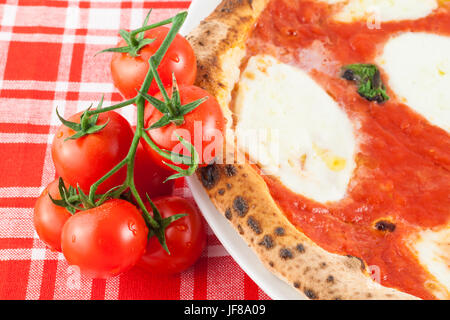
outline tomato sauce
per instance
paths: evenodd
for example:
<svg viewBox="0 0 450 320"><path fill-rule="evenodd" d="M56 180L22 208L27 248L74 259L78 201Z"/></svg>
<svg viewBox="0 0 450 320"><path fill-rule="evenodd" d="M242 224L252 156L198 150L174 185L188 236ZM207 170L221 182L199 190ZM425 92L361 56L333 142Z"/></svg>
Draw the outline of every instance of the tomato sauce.
<svg viewBox="0 0 450 320"><path fill-rule="evenodd" d="M394 92L387 86L388 76L381 70L382 79L391 99L381 105L364 99L358 95L356 85L340 77L341 67L351 63L373 63L390 37L401 32L414 31L427 32L450 36L450 4L443 4L429 16L413 21L382 22L379 29L368 29L365 19L360 22L344 23L333 21L332 14L336 7L322 2L308 1L273 0L262 14L247 42L248 55L271 54L283 62L295 65L307 71L338 103L354 123L358 123L357 133L358 147L355 159L357 165L349 184L346 197L341 201L322 204L292 192L285 187L274 177L264 176L272 196L295 226L323 248L332 252L360 257L370 265L377 266L381 272L380 283L426 299L435 298L427 288L427 280L433 280L433 276L423 268L408 245L408 241L413 241L415 233L426 228L445 227L450 219L450 135L444 130L431 124L424 118L397 99ZM323 57L319 64L307 65L312 51ZM387 221L394 225L394 230L380 230L378 221Z"/></svg>

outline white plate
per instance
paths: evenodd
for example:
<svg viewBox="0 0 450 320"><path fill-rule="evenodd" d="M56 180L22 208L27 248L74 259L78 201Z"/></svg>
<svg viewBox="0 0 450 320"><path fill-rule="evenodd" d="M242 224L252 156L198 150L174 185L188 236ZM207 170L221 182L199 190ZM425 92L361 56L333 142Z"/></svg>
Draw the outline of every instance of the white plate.
<svg viewBox="0 0 450 320"><path fill-rule="evenodd" d="M277 300L284 300L305 299L305 296L277 277L266 268L246 243L226 219L216 208L210 200L203 187L196 177L189 177L187 181L195 200L212 230L225 248L232 257L257 285L270 297ZM222 0L193 0L186 21L181 30L181 34L186 34L193 30L201 20L208 16L217 6Z"/></svg>

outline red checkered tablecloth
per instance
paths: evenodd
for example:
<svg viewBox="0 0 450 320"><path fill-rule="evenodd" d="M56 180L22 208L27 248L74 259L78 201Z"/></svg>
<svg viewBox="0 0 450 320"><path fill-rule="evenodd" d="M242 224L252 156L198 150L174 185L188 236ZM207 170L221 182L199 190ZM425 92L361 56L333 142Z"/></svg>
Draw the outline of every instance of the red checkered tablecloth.
<svg viewBox="0 0 450 320"><path fill-rule="evenodd" d="M112 85L109 69L110 56L106 54L93 55L100 50L117 44L119 28L130 29L139 27L149 9L153 8L151 22L168 18L180 10L189 8L190 1L163 0L159 1L133 1L103 0L81 1L0 0L0 299L268 299L267 295L257 287L228 254L212 232L208 229L208 245L197 264L180 275L168 277L146 273L136 268L118 277L106 280L92 279L81 277L70 268L61 254L47 250L34 231L32 220L34 202L46 185L56 177L51 157L50 145L59 122L55 112L57 105L64 118L85 108L105 94L105 106L120 101L121 97ZM178 180L173 194L193 199L183 180ZM135 117L135 108L125 108L119 112L132 122Z"/></svg>

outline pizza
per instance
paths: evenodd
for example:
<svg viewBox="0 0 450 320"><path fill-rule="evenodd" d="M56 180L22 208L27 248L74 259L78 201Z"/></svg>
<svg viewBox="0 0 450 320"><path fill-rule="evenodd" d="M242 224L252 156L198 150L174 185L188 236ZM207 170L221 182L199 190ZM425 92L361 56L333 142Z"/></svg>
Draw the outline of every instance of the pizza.
<svg viewBox="0 0 450 320"><path fill-rule="evenodd" d="M441 0L226 0L188 36L199 61L197 84L218 98L227 121L227 134L223 157L200 169L197 174L211 200L268 268L310 299L450 299L450 2Z"/></svg>

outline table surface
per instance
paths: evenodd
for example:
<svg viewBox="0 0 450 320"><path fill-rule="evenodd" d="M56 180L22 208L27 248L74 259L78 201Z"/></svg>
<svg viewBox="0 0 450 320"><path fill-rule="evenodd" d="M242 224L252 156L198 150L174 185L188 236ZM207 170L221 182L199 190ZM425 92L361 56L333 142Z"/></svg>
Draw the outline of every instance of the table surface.
<svg viewBox="0 0 450 320"><path fill-rule="evenodd" d="M77 1L2 0L0 6L0 299L270 299L267 295L249 278L228 254L208 227L208 244L198 262L188 270L176 276L163 276L151 274L136 268L115 278L104 280L87 278L78 274L67 264L62 254L48 250L38 238L32 223L34 202L43 190L55 177L55 170L52 162L50 149L53 136L60 123L55 112L56 106L64 118L86 108L105 94L105 106L120 101L121 97L112 84L109 68L110 55L106 54L94 56L99 50L116 45L119 38L117 31L121 28L132 29L139 27L149 9L154 8L149 22L159 21L189 7L190 1L165 0L161 1L130 1L108 0ZM193 200L190 192L183 180L177 180L173 193ZM133 123L136 115L134 108L125 108L119 112Z"/></svg>

